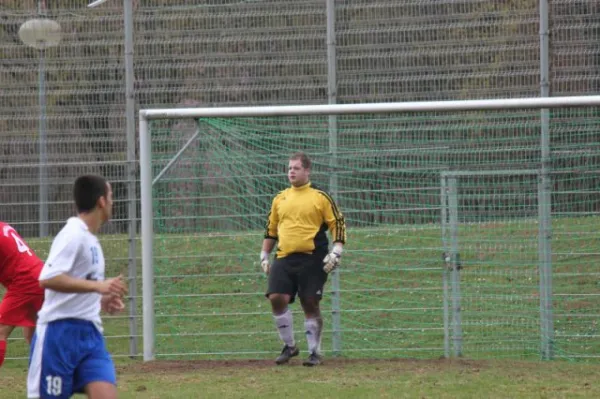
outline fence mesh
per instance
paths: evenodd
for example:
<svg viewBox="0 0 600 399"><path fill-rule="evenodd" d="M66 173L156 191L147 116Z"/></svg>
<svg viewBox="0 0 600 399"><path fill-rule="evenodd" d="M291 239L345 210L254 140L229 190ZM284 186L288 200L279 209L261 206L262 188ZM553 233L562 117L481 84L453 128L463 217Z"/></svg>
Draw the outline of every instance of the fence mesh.
<svg viewBox="0 0 600 399"><path fill-rule="evenodd" d="M45 77L48 210L50 234L54 234L73 211L70 201L70 183L81 173L101 173L113 182L116 203L115 219L105 230L110 241L124 242L129 218L126 201L127 176L125 118L124 29L122 0L111 0L92 10L79 0L5 0L0 3L0 219L9 222L30 241L39 234L40 202L39 162L40 90L40 59L43 55ZM326 2L314 0L201 0L193 2L178 0L134 0L134 46L135 96L137 108L240 105L327 103ZM340 0L335 2L338 103L536 96L539 92L539 13L537 1L444 1ZM550 2L550 87L552 95L573 95L599 92L599 4L591 0L554 0ZM22 23L41 14L60 22L63 34L61 43L41 53L19 41L18 30ZM568 199L571 194L570 184L557 177L556 186L565 188L564 196L555 198L564 213L574 212ZM592 148L555 152L555 163L571 163L576 151L587 151L589 157L594 157ZM116 270L123 267L127 257L125 250L114 257ZM41 240L39 250L43 255L47 240ZM566 139L577 145L578 136L572 135ZM579 178L584 186L591 177L585 175Z"/></svg>

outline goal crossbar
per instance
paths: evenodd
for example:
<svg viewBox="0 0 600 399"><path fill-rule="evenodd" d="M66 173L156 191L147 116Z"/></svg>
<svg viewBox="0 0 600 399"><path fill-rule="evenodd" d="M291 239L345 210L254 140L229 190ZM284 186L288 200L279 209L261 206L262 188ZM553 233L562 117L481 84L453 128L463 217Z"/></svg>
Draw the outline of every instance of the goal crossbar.
<svg viewBox="0 0 600 399"><path fill-rule="evenodd" d="M440 111L438 112L513 109L535 109L567 107L596 106L600 105L600 95L594 96L539 97L510 99L499 99L405 102L377 103L349 104L298 105L280 106L262 106L195 108L149 109L143 109L139 111L140 120L150 120L176 118L240 117L283 116L310 115L330 115L384 113Z"/></svg>

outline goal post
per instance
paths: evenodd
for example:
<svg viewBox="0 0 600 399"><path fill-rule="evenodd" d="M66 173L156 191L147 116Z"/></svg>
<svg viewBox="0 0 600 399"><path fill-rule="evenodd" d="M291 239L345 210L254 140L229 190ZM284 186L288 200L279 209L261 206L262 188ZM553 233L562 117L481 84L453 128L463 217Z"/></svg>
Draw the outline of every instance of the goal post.
<svg viewBox="0 0 600 399"><path fill-rule="evenodd" d="M512 170L499 170L479 171L473 170L441 171L441 215L443 250L443 256L447 269L443 276L444 282L445 356L449 357L450 345L454 349L453 354L459 358L462 354L462 338L460 274L461 265L459 238L460 213L459 208L459 198L470 196L462 194L460 188L462 182L467 186L467 190L477 185L477 180L484 178L503 177L515 178L520 180L527 179L531 189L531 193L520 193L528 196L537 195L538 211L540 220L544 218L544 208L538 205L544 202L543 189L541 182L541 169L516 169ZM540 242L537 249L540 261L538 267L540 286L540 316L541 351L546 357L551 358L554 332L552 326L551 265L542 261L545 257L545 252L549 250L549 239L545 231L546 227L544 223L538 223L538 235ZM495 191L495 196L516 196L514 192L498 193L497 187L489 187ZM551 305L547 308L543 305L547 303ZM447 310L451 307L452 311Z"/></svg>
<svg viewBox="0 0 600 399"><path fill-rule="evenodd" d="M257 231L267 212L265 206L285 181L283 173L274 171L294 149L305 150L316 158L315 179L328 185L332 180L349 227L349 243L333 298L333 351L360 356L449 356L451 338L456 354L476 357L493 355L550 357L559 337L582 336L582 325L574 324L555 337L552 321L564 315L581 293L565 277L554 295L552 260L558 257L566 277L575 259L592 251L576 237L592 232L598 205L593 197L599 164L600 96L563 97L390 103L157 109L144 109L139 112L143 318L143 360L156 358L157 335L166 343L159 356L261 357L279 345L271 332L269 343L261 341L270 328L267 309L261 309L262 281L253 266L261 239ZM556 109L549 134L540 129L540 110ZM600 308L591 295L578 316L587 321ZM578 357L586 354L566 341L558 346L565 356ZM552 236L552 218L559 218L565 235ZM336 140L329 140L331 115L338 115ZM590 265L578 269L580 276L593 275ZM555 163L542 160L542 154L557 154ZM553 301L560 301L561 314L553 313ZM549 243L558 239L558 253ZM215 242L215 237L226 237L227 242ZM572 255L564 248L578 246ZM556 133L554 140L541 136ZM336 153L336 163L331 163L331 154ZM558 200L553 209L548 199ZM157 311L162 323L157 330Z"/></svg>

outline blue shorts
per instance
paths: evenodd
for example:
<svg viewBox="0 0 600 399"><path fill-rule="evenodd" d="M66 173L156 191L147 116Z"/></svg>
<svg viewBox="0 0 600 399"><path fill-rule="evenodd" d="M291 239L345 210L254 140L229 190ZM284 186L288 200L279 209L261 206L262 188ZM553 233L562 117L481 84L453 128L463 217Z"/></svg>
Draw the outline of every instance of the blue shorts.
<svg viewBox="0 0 600 399"><path fill-rule="evenodd" d="M69 398L75 393L83 393L86 385L93 382L108 382L116 385L116 376L114 364L106 348L103 335L92 322L78 319L64 319L51 322L45 325L38 325L37 329L32 341L27 385L28 389L28 398Z"/></svg>

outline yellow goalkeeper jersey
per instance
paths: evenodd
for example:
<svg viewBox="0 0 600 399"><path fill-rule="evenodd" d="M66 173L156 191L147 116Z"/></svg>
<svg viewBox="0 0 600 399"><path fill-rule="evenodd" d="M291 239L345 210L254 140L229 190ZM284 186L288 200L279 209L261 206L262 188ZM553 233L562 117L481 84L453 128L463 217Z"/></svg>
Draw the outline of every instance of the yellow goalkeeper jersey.
<svg viewBox="0 0 600 399"><path fill-rule="evenodd" d="M346 243L346 228L344 218L333 199L326 192L312 186L310 182L297 188L293 186L278 193L273 200L266 227L265 238L278 239L277 252L277 257L281 258L294 253L311 253L318 249L324 251L328 251L328 240L325 232L329 229L334 242Z"/></svg>

